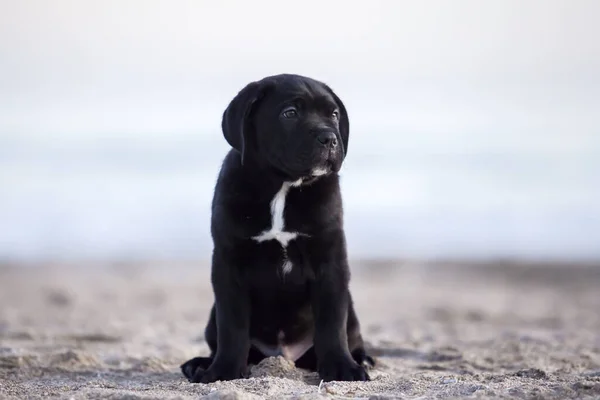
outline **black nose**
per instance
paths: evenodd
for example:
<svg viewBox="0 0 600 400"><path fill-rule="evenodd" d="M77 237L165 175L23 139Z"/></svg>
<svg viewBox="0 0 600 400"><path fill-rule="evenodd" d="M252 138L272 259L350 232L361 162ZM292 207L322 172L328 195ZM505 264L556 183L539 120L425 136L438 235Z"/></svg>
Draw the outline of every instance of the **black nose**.
<svg viewBox="0 0 600 400"><path fill-rule="evenodd" d="M337 145L337 139L336 134L330 131L326 131L328 132L323 132L318 135L317 138L318 141L325 146L332 147L338 146Z"/></svg>

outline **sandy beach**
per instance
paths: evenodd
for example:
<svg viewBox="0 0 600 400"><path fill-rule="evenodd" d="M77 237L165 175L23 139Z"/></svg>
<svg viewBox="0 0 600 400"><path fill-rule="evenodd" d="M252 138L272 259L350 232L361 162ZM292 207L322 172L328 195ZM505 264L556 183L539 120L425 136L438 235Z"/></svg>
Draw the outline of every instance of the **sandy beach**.
<svg viewBox="0 0 600 400"><path fill-rule="evenodd" d="M270 358L252 369L252 378L206 385L188 383L179 372L179 364L191 357L209 352L202 335L212 298L207 265L160 262L95 265L88 264L1 265L0 270L0 398L32 398L189 399L193 398L228 399L306 399L329 398L343 399L516 398L556 399L573 398L600 398L600 269L598 265L568 265L432 263L391 261L387 262L353 262L352 290L365 341L379 363L371 372L371 383L320 383L316 374L300 370L282 359Z"/></svg>

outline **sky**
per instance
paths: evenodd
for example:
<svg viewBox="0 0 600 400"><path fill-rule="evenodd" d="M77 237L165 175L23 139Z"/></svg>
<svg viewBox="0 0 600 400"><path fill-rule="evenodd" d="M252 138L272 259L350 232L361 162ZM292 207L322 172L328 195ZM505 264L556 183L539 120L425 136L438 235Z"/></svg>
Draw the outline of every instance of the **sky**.
<svg viewBox="0 0 600 400"><path fill-rule="evenodd" d="M210 191L190 192L195 179L211 184L226 146L220 135L220 117L229 100L247 83L278 72L300 73L326 82L342 97L350 113L352 130L347 172L349 217L355 233L366 227L392 232L416 210L429 217L412 222L427 227L464 221L491 232L481 253L491 254L490 242L510 241L498 253L539 255L567 241L561 255L600 255L588 235L600 232L600 194L592 183L600 179L600 123L600 44L599 1L367 1L305 1L295 4L272 1L101 1L0 1L0 191L0 220L17 230L0 235L0 256L44 255L49 245L69 254L79 237L89 237L86 242L110 243L109 231L121 229L117 217L108 230L89 231L89 210L98 204L93 196L77 198L93 175L112 182L108 192L128 190L140 196L159 187L204 206L210 201ZM423 236L403 230L409 253L425 256L433 250L427 243L448 242L453 230L432 228ZM151 225L153 213L184 206L180 197L171 202L151 204L147 215L140 217L140 230ZM404 209L386 225L370 225L379 216L374 210L386 206ZM202 164L177 165L188 146L197 146ZM48 233L50 221L74 221L72 230L61 226L60 243ZM139 244L139 253L157 244L178 241L167 234ZM119 151L137 167L135 175L113 161ZM105 216L128 214L130 205L119 201ZM388 244L373 252L391 255L398 237L392 234ZM535 247L510 242L517 232L526 243L541 238ZM153 157L160 157L162 183L157 184ZM82 213L57 212L57 204L69 209L69 202ZM507 227L497 223L509 216L522 222ZM436 220L439 213L457 215L453 222ZM98 253L112 255L114 245L98 246ZM209 168L201 180L190 168ZM465 240L465 252L481 240ZM208 241L204 228L197 236L197 241ZM467 228L460 235L481 237ZM565 230L545 238L548 230ZM205 210L197 223L206 224ZM43 193L45 205L35 202ZM361 234L350 234L358 242Z"/></svg>
<svg viewBox="0 0 600 400"><path fill-rule="evenodd" d="M289 6L275 1L244 2L240 1L98 1L2 1L0 6L0 36L2 107L1 131L21 134L68 133L77 135L115 131L137 133L198 130L199 121L214 125L215 116L241 85L270 74L287 71L316 76L342 91L358 110L355 119L389 119L391 111L409 115L406 124L417 123L429 114L456 126L475 125L488 117L487 113L509 113L511 118L538 120L550 116L560 124L575 116L592 125L591 115L598 105L600 58L600 29L596 23L600 5L594 1L507 1L491 2L469 1L444 2L370 1L366 2L308 1Z"/></svg>

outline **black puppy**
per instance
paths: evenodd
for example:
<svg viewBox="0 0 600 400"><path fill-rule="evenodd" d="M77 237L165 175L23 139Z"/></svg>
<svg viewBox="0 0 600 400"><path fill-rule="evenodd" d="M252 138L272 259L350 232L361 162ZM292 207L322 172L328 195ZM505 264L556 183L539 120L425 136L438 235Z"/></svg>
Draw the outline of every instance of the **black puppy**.
<svg viewBox="0 0 600 400"><path fill-rule="evenodd" d="M184 375L192 382L209 382L247 377L247 365L257 363L267 356L281 355L294 361L298 367L317 371L323 380L369 380L363 365L375 362L366 354L348 286L350 274L347 258L338 172L348 151L349 119L343 103L329 87L318 81L301 76L284 74L265 78L247 85L230 103L223 116L222 127L225 138L232 147L223 162L213 198L211 231L214 244L212 263L212 282L215 300L204 335L211 350L211 356L191 359L181 366Z"/></svg>

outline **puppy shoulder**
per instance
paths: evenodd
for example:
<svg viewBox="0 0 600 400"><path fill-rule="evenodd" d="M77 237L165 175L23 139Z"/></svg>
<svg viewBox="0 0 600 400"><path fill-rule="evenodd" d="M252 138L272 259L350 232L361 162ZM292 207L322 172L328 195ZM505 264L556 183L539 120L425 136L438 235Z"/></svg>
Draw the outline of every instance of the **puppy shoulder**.
<svg viewBox="0 0 600 400"><path fill-rule="evenodd" d="M231 148L223 160L217 179L214 191L213 204L218 203L231 196L235 195L236 188L239 186L237 182L239 178L241 167L241 157L239 152Z"/></svg>

